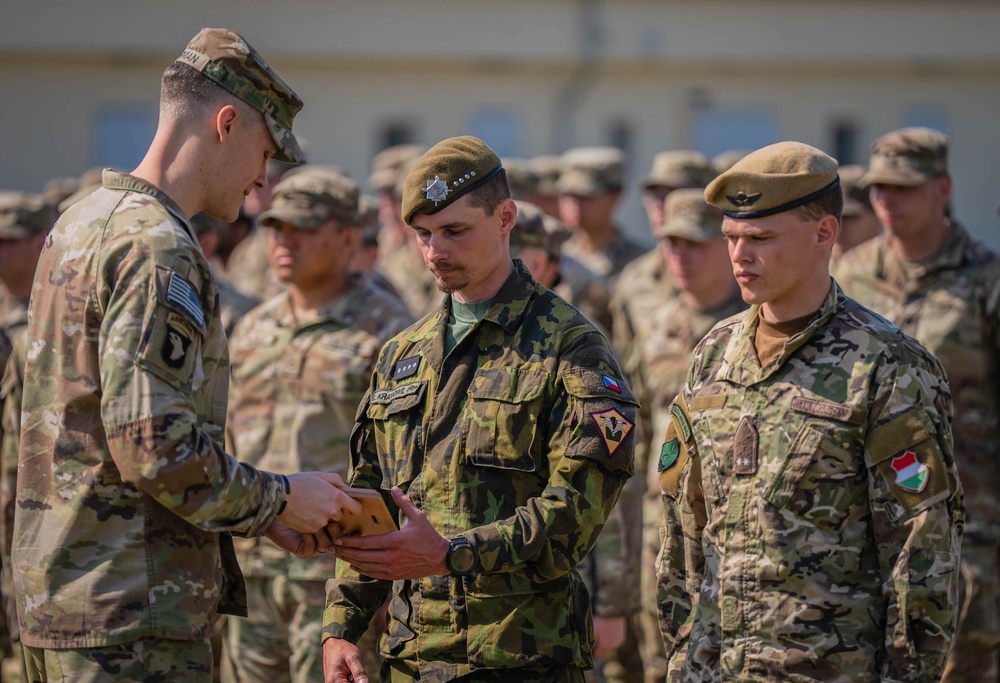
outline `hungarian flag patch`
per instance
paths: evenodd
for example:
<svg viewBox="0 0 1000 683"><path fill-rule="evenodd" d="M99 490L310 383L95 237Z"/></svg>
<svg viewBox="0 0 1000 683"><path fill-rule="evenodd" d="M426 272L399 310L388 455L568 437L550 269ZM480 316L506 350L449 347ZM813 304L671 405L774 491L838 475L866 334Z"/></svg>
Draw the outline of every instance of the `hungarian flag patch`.
<svg viewBox="0 0 1000 683"><path fill-rule="evenodd" d="M929 479L929 469L926 464L920 462L914 452L907 450L901 455L893 459L890 464L896 474L895 484L904 490L916 493L923 491Z"/></svg>

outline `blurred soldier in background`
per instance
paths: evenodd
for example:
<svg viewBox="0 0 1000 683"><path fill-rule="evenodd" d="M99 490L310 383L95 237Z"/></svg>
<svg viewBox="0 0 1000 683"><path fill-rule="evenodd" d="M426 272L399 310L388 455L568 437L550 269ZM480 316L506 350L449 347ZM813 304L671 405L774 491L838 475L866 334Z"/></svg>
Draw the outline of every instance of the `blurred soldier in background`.
<svg viewBox="0 0 1000 683"><path fill-rule="evenodd" d="M721 153L715 156L711 160L711 165L717 175L729 170L734 164L746 156L751 150L739 149L733 149Z"/></svg>
<svg viewBox="0 0 1000 683"><path fill-rule="evenodd" d="M232 386L226 439L236 457L274 472L291 473L306 470L335 472L346 478L349 467L349 436L381 344L414 321L399 301L349 269L361 237L358 188L352 180L328 169L308 167L287 176L274 188L272 207L258 218L268 239L271 267L288 289L258 308L240 323L230 342ZM331 554L308 560L295 559L266 539L238 539L236 547L247 586L249 619L229 621L229 652L241 683L307 683L323 681L320 639L326 580L335 574L335 557ZM372 631L361 643L366 662L377 669L376 632Z"/></svg>
<svg viewBox="0 0 1000 683"><path fill-rule="evenodd" d="M231 335L239 319L261 302L257 299L241 292L222 274L223 269L216 253L221 240L221 235L228 229L228 224L204 213L199 213L189 219L205 258L209 261L219 290L220 317L227 336Z"/></svg>
<svg viewBox="0 0 1000 683"><path fill-rule="evenodd" d="M24 678L12 581L10 556L15 504L22 387L24 378L24 364L28 350L27 327L27 307L35 270L46 236L58 216L55 207L45 196L19 192L0 192L0 281L9 293L15 305L0 319L0 334L9 346L0 349L3 370L0 385L0 514L0 599L3 609L0 619L0 632L5 632L6 642L0 642L0 679L13 683Z"/></svg>
<svg viewBox="0 0 1000 683"><path fill-rule="evenodd" d="M537 184L533 202L548 216L559 218L559 195L557 184L562 169L561 156L547 154L533 157L527 160L527 166L537 180Z"/></svg>
<svg viewBox="0 0 1000 683"><path fill-rule="evenodd" d="M392 284L381 272L378 268L380 248L379 237L382 230L382 226L379 216L380 212L377 199L367 195L362 195L359 200L359 208L361 236L361 241L353 256L350 268L351 272L362 273L372 282L401 301L402 299Z"/></svg>
<svg viewBox="0 0 1000 683"><path fill-rule="evenodd" d="M954 402L953 424L956 457L967 501L966 529L962 550L962 592L958 629L942 682L996 682L1000 644L1000 595L997 564L1000 547L1000 310L1000 256L974 239L952 218L950 210L952 180L947 170L948 140L943 134L927 128L908 128L891 132L874 141L868 172L860 182L870 189L871 203L886 233L843 255L834 272L846 293L900 326L937 356L946 370Z"/></svg>
<svg viewBox="0 0 1000 683"><path fill-rule="evenodd" d="M867 169L860 165L841 166L839 170L844 197L844 207L841 229L832 252L832 263L835 264L845 252L869 240L881 232L881 225L872 207L867 185L863 187L859 184Z"/></svg>

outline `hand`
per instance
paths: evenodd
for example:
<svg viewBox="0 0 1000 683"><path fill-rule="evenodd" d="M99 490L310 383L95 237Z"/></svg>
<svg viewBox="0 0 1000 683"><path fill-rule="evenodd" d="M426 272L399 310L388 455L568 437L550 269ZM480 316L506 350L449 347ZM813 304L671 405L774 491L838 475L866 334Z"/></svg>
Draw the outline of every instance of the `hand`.
<svg viewBox="0 0 1000 683"><path fill-rule="evenodd" d="M351 675L354 683L369 683L369 678L362 665L360 650L353 644L345 640L337 638L329 638L323 645L323 659L324 679L325 683L349 683Z"/></svg>
<svg viewBox="0 0 1000 683"><path fill-rule="evenodd" d="M275 519L264 535L279 547L293 554L302 559L310 559L323 552L331 545L332 540L326 538L326 534L321 532L323 537L322 541L314 534L303 534L290 528L279 520Z"/></svg>
<svg viewBox="0 0 1000 683"><path fill-rule="evenodd" d="M399 531L371 536L345 536L334 540L337 556L350 564L355 571L373 578L394 580L419 578L435 575L447 575L449 571L445 562L450 542L433 528L425 516L399 488L393 487L392 492L393 499L407 518L407 524Z"/></svg>
<svg viewBox="0 0 1000 683"><path fill-rule="evenodd" d="M619 647L624 643L626 632L626 617L598 617L594 616L595 645L593 654L595 658L602 658Z"/></svg>
<svg viewBox="0 0 1000 683"><path fill-rule="evenodd" d="M345 510L355 515L361 511L361 504L346 494L343 490L347 486L337 473L305 472L288 475L290 492L286 500L286 506L280 517L281 521L293 529L305 533L315 533L326 527L331 520L339 521L343 516Z"/></svg>

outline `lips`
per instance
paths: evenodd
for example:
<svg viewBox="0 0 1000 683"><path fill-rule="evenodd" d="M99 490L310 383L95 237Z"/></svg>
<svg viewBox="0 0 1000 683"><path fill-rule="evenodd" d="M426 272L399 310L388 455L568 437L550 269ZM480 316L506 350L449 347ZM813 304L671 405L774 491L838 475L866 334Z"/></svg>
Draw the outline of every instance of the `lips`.
<svg viewBox="0 0 1000 683"><path fill-rule="evenodd" d="M736 280L740 283L746 284L754 280L758 277L756 274L751 273L747 271L736 271L734 274Z"/></svg>

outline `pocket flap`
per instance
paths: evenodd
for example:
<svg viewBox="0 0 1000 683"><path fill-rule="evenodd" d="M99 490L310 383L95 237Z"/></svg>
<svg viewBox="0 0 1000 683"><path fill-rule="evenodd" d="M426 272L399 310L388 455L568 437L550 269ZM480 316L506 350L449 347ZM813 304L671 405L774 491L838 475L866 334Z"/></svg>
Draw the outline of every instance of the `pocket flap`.
<svg viewBox="0 0 1000 683"><path fill-rule="evenodd" d="M616 400L638 405L636 398L626 383L621 378L592 369L574 368L563 374L562 379L567 392L571 395L578 398L611 398Z"/></svg>
<svg viewBox="0 0 1000 683"><path fill-rule="evenodd" d="M470 390L470 395L476 399L488 399L516 403L531 401L543 394L550 373L539 370L521 369L509 367L500 368L482 369L476 372Z"/></svg>

